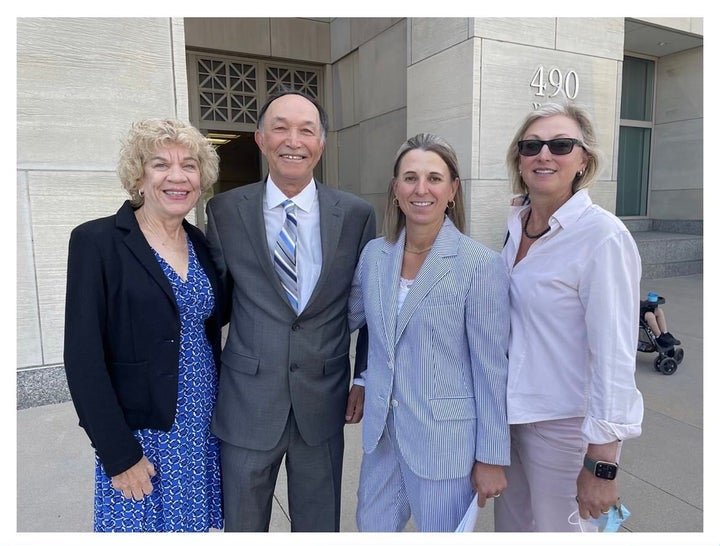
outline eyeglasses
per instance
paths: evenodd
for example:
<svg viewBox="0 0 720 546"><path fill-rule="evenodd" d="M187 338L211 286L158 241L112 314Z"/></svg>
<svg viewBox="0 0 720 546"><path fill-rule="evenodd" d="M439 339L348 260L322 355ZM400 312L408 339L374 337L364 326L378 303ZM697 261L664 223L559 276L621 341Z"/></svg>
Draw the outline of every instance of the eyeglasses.
<svg viewBox="0 0 720 546"><path fill-rule="evenodd" d="M580 140L572 138L559 138L546 141L534 139L528 140L522 140L518 142L518 151L521 156L534 156L539 154L543 146L547 144L549 151L554 155L565 155L570 154L576 143L584 148Z"/></svg>

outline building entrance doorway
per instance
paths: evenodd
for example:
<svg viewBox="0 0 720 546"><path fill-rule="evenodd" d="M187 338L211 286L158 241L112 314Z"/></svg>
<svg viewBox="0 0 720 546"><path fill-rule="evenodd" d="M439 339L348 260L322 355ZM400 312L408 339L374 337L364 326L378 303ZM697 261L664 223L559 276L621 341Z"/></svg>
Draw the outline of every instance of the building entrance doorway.
<svg viewBox="0 0 720 546"><path fill-rule="evenodd" d="M220 158L220 170L218 180L213 189L213 194L219 193L261 180L263 176L262 169L261 153L254 140L254 134L245 132L241 133L217 133L209 132L208 137L216 143L216 149Z"/></svg>

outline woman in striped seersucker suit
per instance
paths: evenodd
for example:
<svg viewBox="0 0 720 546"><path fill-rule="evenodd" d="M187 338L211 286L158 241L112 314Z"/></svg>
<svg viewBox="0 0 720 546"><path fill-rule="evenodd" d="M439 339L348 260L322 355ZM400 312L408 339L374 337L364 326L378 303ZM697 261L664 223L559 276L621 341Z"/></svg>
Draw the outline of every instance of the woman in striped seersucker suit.
<svg viewBox="0 0 720 546"><path fill-rule="evenodd" d="M506 487L503 465L509 464L509 434L505 403L509 326L508 275L497 254L464 234L464 208L456 155L448 143L436 135L419 134L402 145L397 154L385 214L385 236L370 242L363 251L354 278L349 304L350 329L368 325L369 342L368 369L364 372L365 392L362 462L358 494L357 523L359 531L403 531L411 515L418 531L454 531L476 492L480 507Z"/></svg>

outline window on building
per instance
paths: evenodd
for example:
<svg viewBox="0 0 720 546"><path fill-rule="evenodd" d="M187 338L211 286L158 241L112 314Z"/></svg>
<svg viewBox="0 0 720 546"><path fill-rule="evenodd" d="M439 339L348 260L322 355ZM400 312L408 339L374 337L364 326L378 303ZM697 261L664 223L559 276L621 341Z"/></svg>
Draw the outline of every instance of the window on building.
<svg viewBox="0 0 720 546"><path fill-rule="evenodd" d="M653 120L654 101L655 63L652 59L625 56L623 64L618 159L618 181L616 203L616 215L621 216L643 216L647 214L647 203L650 169L650 156Z"/></svg>

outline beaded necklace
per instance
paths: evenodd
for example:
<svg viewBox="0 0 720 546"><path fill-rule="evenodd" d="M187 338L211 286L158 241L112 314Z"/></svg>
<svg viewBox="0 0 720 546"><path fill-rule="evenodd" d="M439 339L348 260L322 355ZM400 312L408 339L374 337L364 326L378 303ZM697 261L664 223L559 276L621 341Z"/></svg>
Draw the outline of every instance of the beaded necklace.
<svg viewBox="0 0 720 546"><path fill-rule="evenodd" d="M530 235L528 231L527 232L527 227L530 217L532 213L532 208L530 208L528 213L523 224L523 232L526 237L530 239L537 239L541 237L550 231L550 225L543 231L536 235Z"/></svg>

